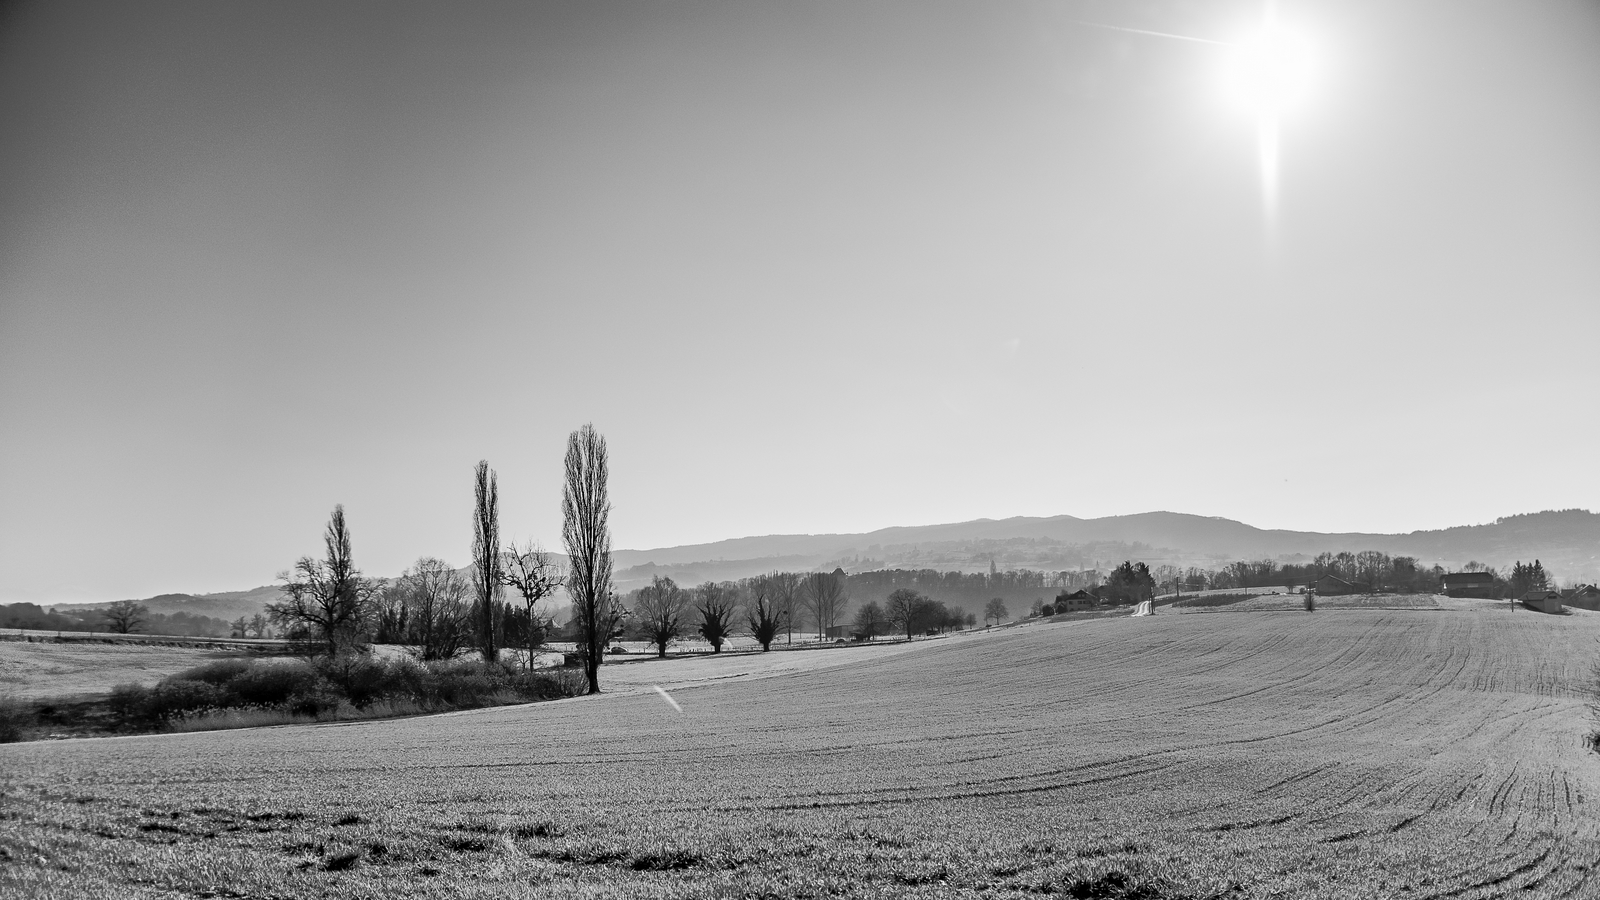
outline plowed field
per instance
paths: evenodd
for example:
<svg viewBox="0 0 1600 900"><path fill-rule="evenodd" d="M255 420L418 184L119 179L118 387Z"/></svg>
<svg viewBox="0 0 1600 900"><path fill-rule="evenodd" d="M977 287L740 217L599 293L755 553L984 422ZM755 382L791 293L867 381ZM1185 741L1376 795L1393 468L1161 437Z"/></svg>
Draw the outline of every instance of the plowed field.
<svg viewBox="0 0 1600 900"><path fill-rule="evenodd" d="M1600 897L1600 757L1586 751L1584 697L1600 631L1600 614L1553 616L1496 609L1257 611L1044 624L902 646L607 666L614 694L404 721L0 746L0 895L193 897L434 896L945 896L1475 898ZM672 689L680 714L649 689L654 682Z"/></svg>

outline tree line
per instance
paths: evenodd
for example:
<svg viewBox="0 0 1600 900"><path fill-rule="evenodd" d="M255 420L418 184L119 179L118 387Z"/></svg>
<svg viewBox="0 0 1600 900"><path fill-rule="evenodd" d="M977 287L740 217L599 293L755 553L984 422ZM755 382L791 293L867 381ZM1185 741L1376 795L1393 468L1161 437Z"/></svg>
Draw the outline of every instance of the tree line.
<svg viewBox="0 0 1600 900"><path fill-rule="evenodd" d="M116 601L100 610L75 610L68 612L45 609L37 604L25 602L0 605L0 628L83 633L103 633L130 634L149 632L175 636L198 637L228 637L232 624L223 619L179 611L167 614L150 612L146 605L134 600Z"/></svg>
<svg viewBox="0 0 1600 900"><path fill-rule="evenodd" d="M501 650L510 644L529 650L528 668L552 624L538 612L538 604L563 587L572 599L579 654L590 694L599 691L599 665L604 648L624 614L611 586L607 445L590 424L570 433L563 467L563 539L569 560L564 572L549 553L534 544L501 543L497 475L484 460L474 470L473 559L466 577L435 557L423 557L392 582L366 577L354 563L351 533L342 504L335 506L324 532L322 558L304 556L280 576L282 599L267 605L268 617L290 637L316 640L330 659L346 655L365 641L382 639L411 646L423 661L449 660L468 647L480 653L485 663L498 663ZM504 599L507 588L516 594L517 604Z"/></svg>

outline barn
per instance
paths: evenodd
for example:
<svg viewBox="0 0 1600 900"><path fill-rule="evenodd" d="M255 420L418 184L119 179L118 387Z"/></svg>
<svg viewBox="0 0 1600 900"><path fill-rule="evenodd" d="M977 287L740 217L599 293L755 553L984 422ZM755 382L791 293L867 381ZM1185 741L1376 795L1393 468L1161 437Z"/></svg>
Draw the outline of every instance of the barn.
<svg viewBox="0 0 1600 900"><path fill-rule="evenodd" d="M1493 596L1495 579L1493 574L1486 572L1458 572L1442 575L1442 590L1448 597L1479 598L1489 598Z"/></svg>
<svg viewBox="0 0 1600 900"><path fill-rule="evenodd" d="M1534 590L1526 593L1520 598L1520 602L1525 606L1536 611L1548 613L1560 613L1563 609L1560 595L1557 591L1547 590Z"/></svg>
<svg viewBox="0 0 1600 900"><path fill-rule="evenodd" d="M1575 589L1562 592L1562 601L1565 606L1594 611L1600 611L1600 589L1593 585L1582 585Z"/></svg>
<svg viewBox="0 0 1600 900"><path fill-rule="evenodd" d="M1333 596L1359 593L1360 589L1352 583L1333 575L1323 575L1312 584L1316 594L1324 596Z"/></svg>

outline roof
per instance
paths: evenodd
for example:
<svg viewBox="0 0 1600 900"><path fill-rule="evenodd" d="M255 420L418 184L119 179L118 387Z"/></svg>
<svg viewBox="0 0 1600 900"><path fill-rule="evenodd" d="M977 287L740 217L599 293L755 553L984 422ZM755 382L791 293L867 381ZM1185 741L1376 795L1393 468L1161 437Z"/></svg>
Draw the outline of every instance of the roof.
<svg viewBox="0 0 1600 900"><path fill-rule="evenodd" d="M1454 573L1447 573L1442 576L1442 580L1449 581L1480 582L1492 582L1495 576L1491 573L1487 572L1458 572Z"/></svg>
<svg viewBox="0 0 1600 900"><path fill-rule="evenodd" d="M1353 583L1333 574L1325 574L1315 580L1321 582L1319 581L1329 580L1338 582L1347 585L1354 586Z"/></svg>

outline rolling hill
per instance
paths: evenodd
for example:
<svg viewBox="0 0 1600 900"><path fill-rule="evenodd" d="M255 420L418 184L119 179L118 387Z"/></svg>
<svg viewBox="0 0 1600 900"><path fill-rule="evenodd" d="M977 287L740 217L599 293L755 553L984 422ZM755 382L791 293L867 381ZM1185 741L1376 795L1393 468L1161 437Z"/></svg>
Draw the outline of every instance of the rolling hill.
<svg viewBox="0 0 1600 900"><path fill-rule="evenodd" d="M764 535L646 550L619 550L614 553L615 582L623 592L647 584L654 575L667 575L681 584L738 579L776 570L803 571L841 567L850 572L892 568L985 572L992 563L1001 569L1072 570L1109 567L1124 559L1208 568L1243 559L1306 560L1321 552L1378 550L1453 569L1473 560L1507 570L1514 561L1538 559L1562 581L1600 582L1600 514L1574 509L1503 517L1492 523L1397 534L1306 532L1257 528L1231 519L1161 511L1090 519L1071 516L1017 517L920 526L896 526L865 533ZM144 600L153 612L185 612L228 619L255 614L279 595L277 586L268 585L248 590L197 595L169 593ZM62 609L105 606L96 604L56 604Z"/></svg>

